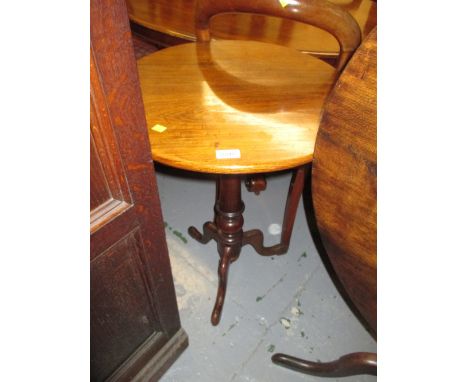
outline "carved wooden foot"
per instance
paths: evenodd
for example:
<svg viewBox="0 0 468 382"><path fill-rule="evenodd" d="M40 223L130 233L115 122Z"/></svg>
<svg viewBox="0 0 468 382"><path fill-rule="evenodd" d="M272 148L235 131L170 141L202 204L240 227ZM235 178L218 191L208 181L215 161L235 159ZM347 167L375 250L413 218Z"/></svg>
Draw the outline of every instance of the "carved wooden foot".
<svg viewBox="0 0 468 382"><path fill-rule="evenodd" d="M288 245L281 243L268 247L263 246L264 239L263 232L257 229L254 229L244 232L243 237L242 245L251 245L259 255L265 256L280 255L285 254L288 249Z"/></svg>
<svg viewBox="0 0 468 382"><path fill-rule="evenodd" d="M273 363L289 368L296 371L316 376L327 377L341 377L362 374L366 374L377 375L377 353L356 352L358 353L351 353L343 356L337 360L330 362L314 362L305 360L279 353L273 355L272 358Z"/></svg>
<svg viewBox="0 0 468 382"><path fill-rule="evenodd" d="M219 262L218 271L218 289L215 303L211 317L211 322L215 327L219 323L224 303L225 296L226 292L229 267L230 263L234 261L239 256L232 252L230 247L225 247L223 257L222 255Z"/></svg>
<svg viewBox="0 0 468 382"><path fill-rule="evenodd" d="M206 222L203 226L203 234L200 233L195 227L191 226L189 227L188 231L189 235L197 241L203 244L209 243L208 242L213 239L216 239L217 235L217 231L216 226L214 223L210 222Z"/></svg>

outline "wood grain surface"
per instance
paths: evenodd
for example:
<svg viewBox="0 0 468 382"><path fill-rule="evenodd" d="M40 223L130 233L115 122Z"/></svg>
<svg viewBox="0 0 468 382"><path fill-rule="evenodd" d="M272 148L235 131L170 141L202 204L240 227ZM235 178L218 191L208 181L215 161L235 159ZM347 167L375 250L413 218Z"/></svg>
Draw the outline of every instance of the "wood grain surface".
<svg viewBox="0 0 468 382"><path fill-rule="evenodd" d="M225 40L208 43L188 43L166 49L140 59L138 66L152 152L154 160L178 168L211 173L254 173L275 171L299 166L312 160L314 144L324 100L336 78L336 70L330 65L318 59L281 46L252 41L230 41ZM216 150L240 150L240 159L216 159ZM162 133L151 129L158 123L166 128Z"/></svg>
<svg viewBox="0 0 468 382"><path fill-rule="evenodd" d="M145 120L127 14L124 0L91 0L90 5L90 128L91 132L90 277L90 381L104 381L157 380L188 344L187 336L181 327L165 236L163 220Z"/></svg>
<svg viewBox="0 0 468 382"><path fill-rule="evenodd" d="M377 199L376 178L377 168L376 101L377 95L376 88L377 32L375 28L356 52L343 72L328 99L320 126L316 143L312 174L312 188L313 202L317 223L325 249L337 274L348 294L375 334L377 329L376 314L376 269L377 265L376 242Z"/></svg>
<svg viewBox="0 0 468 382"><path fill-rule="evenodd" d="M361 32L359 26L350 13L327 0L294 1L286 5L276 1L266 0L257 0L253 2L249 0L222 1L216 0L197 0L195 14L195 29L197 42L207 42L211 40L211 31L210 22L213 17L227 13L248 13L280 17L285 20L291 20L317 27L327 32L335 37L339 44L340 48L339 60L336 66L340 72L361 42Z"/></svg>
<svg viewBox="0 0 468 382"><path fill-rule="evenodd" d="M211 22L214 39L244 39L275 43L320 56L337 57L339 50L339 44L331 34L313 26L278 17L244 13L242 14L222 14L214 17ZM127 4L129 16L132 21L153 31L161 32L166 35L188 41L195 41L194 16L194 10L195 0L127 0ZM367 35L377 22L377 6L375 1L369 0L332 0L331 2L340 6L351 14L360 26L363 36Z"/></svg>

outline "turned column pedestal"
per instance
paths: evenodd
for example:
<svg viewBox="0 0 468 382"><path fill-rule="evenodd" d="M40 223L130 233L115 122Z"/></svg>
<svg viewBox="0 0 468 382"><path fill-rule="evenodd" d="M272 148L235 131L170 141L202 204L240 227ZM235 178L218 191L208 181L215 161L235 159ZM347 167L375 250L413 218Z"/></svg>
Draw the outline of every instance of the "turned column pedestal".
<svg viewBox="0 0 468 382"><path fill-rule="evenodd" d="M212 325L217 325L220 319L226 292L228 273L230 264L239 258L242 246L249 244L255 249L257 253L263 256L281 255L287 252L297 209L304 183L305 166L301 166L293 174L286 203L280 243L267 248L263 244L263 234L261 230L255 229L244 232L242 228L244 222L243 218L244 204L241 197L241 175L219 175L217 181L217 187L215 207L215 216L213 222L206 222L203 226L203 235L194 226L190 227L188 231L191 236L201 243L206 244L212 239L217 241L218 253L220 257L218 269L219 281L217 295L211 318ZM261 175L250 177L246 183L248 190L257 193L266 188L266 182ZM261 184L261 187L252 187L253 184Z"/></svg>

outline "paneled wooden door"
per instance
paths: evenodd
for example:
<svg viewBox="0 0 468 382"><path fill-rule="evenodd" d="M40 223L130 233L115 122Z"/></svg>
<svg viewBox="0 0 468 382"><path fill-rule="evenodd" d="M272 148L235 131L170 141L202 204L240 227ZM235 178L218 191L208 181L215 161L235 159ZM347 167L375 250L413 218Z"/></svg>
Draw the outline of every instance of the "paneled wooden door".
<svg viewBox="0 0 468 382"><path fill-rule="evenodd" d="M188 339L180 324L153 164L151 156L128 19L124 0L91 0L91 50L90 54L91 96L90 108L91 116L90 154L91 176L91 251L91 381L111 380L127 381L134 380L157 380L188 344Z"/></svg>

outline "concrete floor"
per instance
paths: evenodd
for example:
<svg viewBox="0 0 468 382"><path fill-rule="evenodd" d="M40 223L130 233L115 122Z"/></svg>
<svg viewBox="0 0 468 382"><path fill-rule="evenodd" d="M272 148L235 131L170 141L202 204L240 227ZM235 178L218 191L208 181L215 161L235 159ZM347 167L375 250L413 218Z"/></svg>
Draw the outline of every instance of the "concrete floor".
<svg viewBox="0 0 468 382"><path fill-rule="evenodd" d="M376 377L364 375L337 379L313 377L276 366L269 360L272 354L280 352L311 360L333 360L348 352L363 351L376 352L376 343L355 317L335 287L314 245L306 220L303 203L300 203L289 250L286 255L273 257L258 256L250 246L244 247L239 258L230 268L226 300L220 324L214 328L209 321L216 293L218 256L215 241L202 246L188 235L187 229L191 224L201 229L203 223L212 218L215 193L214 179L201 178L195 174L179 172L174 173L162 167L156 171L171 262L182 324L189 337L190 345L162 378L162 382L177 381L237 381L263 382L276 381L322 381L365 382L376 381ZM281 224L290 178L290 172L268 177L268 188L258 196L243 189L243 197L246 207L244 215L244 229L261 228L264 232L267 246L279 242L279 234L268 234L268 227L273 223Z"/></svg>

